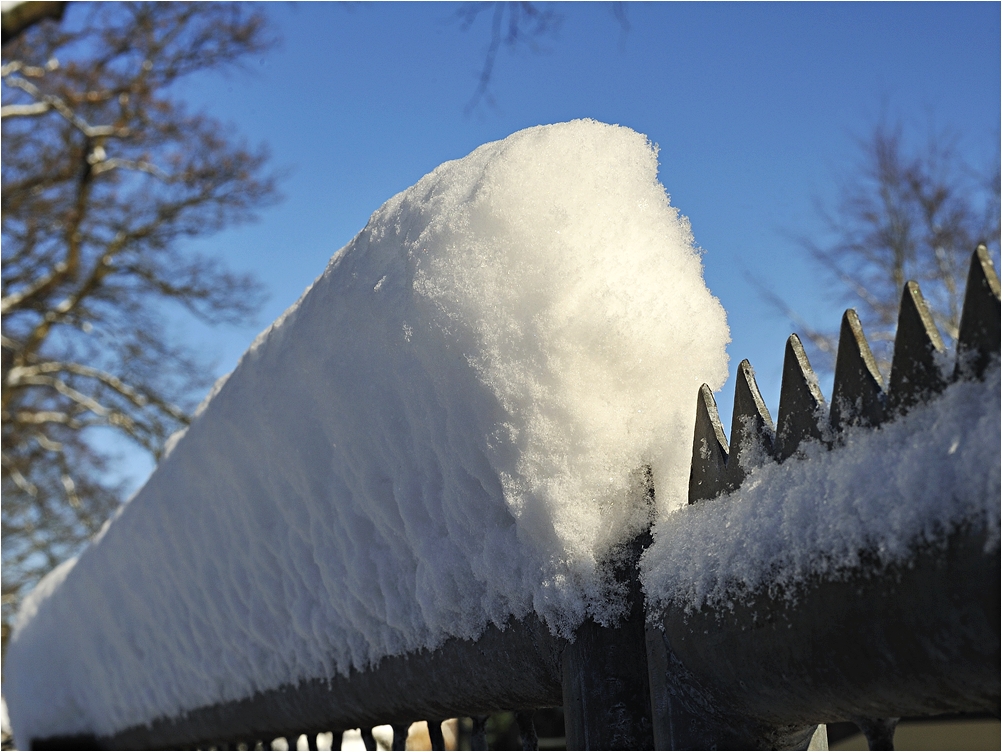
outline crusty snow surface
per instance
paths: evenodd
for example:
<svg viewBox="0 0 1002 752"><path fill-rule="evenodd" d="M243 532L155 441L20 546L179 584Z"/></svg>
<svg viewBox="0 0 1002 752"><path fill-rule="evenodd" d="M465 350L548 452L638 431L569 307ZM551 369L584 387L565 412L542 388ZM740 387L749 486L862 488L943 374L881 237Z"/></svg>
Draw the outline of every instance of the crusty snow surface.
<svg viewBox="0 0 1002 752"><path fill-rule="evenodd" d="M4 692L19 745L37 736L114 731L285 684L365 668L385 656L438 646L450 636L474 637L488 625L536 611L559 633L573 629L589 613L608 619L620 606L596 571L596 561L643 526L650 515L635 487L637 468L652 466L661 514L684 503L696 391L704 381L718 388L726 377L728 331L723 309L706 288L689 224L671 204L657 177L657 151L642 134L592 120L527 129L440 167L382 206L295 305L256 340L229 378L219 385L145 485L78 559L59 568L27 599L6 654Z"/></svg>
<svg viewBox="0 0 1002 752"><path fill-rule="evenodd" d="M907 415L876 430L856 427L843 436L843 444L829 452L819 444L805 446L805 458L777 464L769 461L750 474L738 490L729 495L682 508L657 520L654 533L655 542L642 559L642 581L654 615L671 604L690 610L706 604L722 610L769 587L794 598L797 584L818 575L834 579L859 567L861 553L882 565L907 562L919 546L942 544L960 525L988 532L987 547L998 550L1000 523L1000 371L996 365L982 382L957 382L931 402L914 407Z"/></svg>

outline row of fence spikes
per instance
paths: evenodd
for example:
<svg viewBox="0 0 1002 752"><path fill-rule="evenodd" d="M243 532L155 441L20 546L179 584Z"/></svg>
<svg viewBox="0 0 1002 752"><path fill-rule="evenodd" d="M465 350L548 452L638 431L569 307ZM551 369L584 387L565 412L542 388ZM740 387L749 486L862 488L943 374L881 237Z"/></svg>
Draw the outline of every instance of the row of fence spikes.
<svg viewBox="0 0 1002 752"><path fill-rule="evenodd" d="M836 361L832 403L829 411L799 337L795 333L787 340L777 423L775 428L747 360L742 361L737 372L730 446L723 430L711 389L704 384L698 393L689 488L690 505L737 489L751 468L771 457L781 462L795 455L803 442L813 440L831 446L844 429L851 426L876 426L946 388L947 382L939 366L946 350L917 282L908 281L902 295L888 388L883 382L856 312L851 308L843 315ZM981 244L972 256L957 343L957 356L952 378L981 378L993 358L999 357L1000 325L1000 284L986 247Z"/></svg>
<svg viewBox="0 0 1002 752"><path fill-rule="evenodd" d="M849 426L878 426L885 420L942 391L948 385L938 364L946 350L918 284L909 280L903 292L893 353L889 386L886 390L855 310L846 310L841 325L831 405L826 426L824 399L798 336L792 334L786 346L777 431L762 399L750 364L746 359L738 366L729 449L711 390L705 384L699 389L689 489L690 505L738 489L750 468L772 457L780 462L794 455L803 441L813 439L831 446L839 433ZM986 247L981 244L972 255L957 340L953 379L978 379L1000 354L1000 284ZM893 735L899 718L853 718L872 750L893 749Z"/></svg>

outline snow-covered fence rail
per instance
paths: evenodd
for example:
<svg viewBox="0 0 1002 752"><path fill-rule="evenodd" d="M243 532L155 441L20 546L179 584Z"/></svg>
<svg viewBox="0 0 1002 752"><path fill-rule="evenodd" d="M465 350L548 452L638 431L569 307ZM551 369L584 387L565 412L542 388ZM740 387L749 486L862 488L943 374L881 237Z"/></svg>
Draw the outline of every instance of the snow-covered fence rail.
<svg viewBox="0 0 1002 752"><path fill-rule="evenodd" d="M943 349L916 284L904 290L889 388L885 390L854 311L843 319L830 412L796 336L787 343L778 425L775 430L747 361L739 366L729 448L709 388L699 391L689 490L693 511L705 512L684 529L693 545L652 548L644 572L650 594L645 618L638 582L640 550L650 542L642 535L618 562L619 576L632 585L632 613L612 629L586 621L573 644L556 636L535 616L487 631L476 641L453 639L438 649L385 659L372 670L256 694L250 699L211 706L104 737L35 740L38 747L75 741L111 748L265 745L274 737L316 733L391 723L399 741L411 721L515 710L531 747L531 709L564 705L570 748L804 748L820 723L852 719L868 734L872 748L887 747L897 717L964 712L999 712L999 573L997 471L978 463L998 462L997 447L978 445L998 424L998 404L985 404L985 395L998 395L999 284L983 247L973 257L952 378L945 375ZM865 505L879 496L881 516L900 514L895 502L913 504L915 513L900 527L845 530L840 492ZM773 531L774 536L738 564L743 577L758 567L758 581L727 580L727 549L743 534ZM995 499L970 498L970 489L956 488L957 473L973 471L975 491L995 488ZM952 469L933 456L952 437L946 453L970 455ZM713 581L688 589L679 581L698 568ZM825 526L798 507L811 502L833 518ZM755 514L740 508L770 497L780 502ZM802 535L801 550L783 559L790 535ZM862 498L846 473L871 490ZM929 471L943 478L922 477L921 461L931 461ZM903 478L890 479L879 474L896 467ZM712 530L734 525L736 538ZM771 463L771 475L754 472ZM672 565L676 573L656 581Z"/></svg>
<svg viewBox="0 0 1002 752"><path fill-rule="evenodd" d="M848 314L830 420L798 342L791 340L776 434L747 365L740 367L730 453L707 388L701 389L691 464L692 395L702 381L723 383L727 333L722 309L705 288L688 224L667 202L651 144L627 129L581 121L523 131L443 166L385 204L296 305L260 337L169 450L148 483L77 560L60 567L27 599L6 654L4 688L16 740L34 747L154 748L268 746L271 739L392 723L396 748L411 721L475 716L474 747L484 748L483 716L516 710L527 748L533 747L532 710L563 705L569 748L804 746L824 721L854 718L870 729L897 715L998 709L999 289L987 255L979 250L967 293L957 366L945 377L940 344L915 287L907 289L890 386L885 394L855 318Z"/></svg>

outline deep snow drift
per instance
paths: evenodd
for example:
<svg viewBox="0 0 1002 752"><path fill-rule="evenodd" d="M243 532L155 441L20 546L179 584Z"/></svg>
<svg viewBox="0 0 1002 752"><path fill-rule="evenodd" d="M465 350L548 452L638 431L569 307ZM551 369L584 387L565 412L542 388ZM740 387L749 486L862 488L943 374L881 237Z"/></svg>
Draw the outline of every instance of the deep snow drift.
<svg viewBox="0 0 1002 752"><path fill-rule="evenodd" d="M384 656L441 644L449 636L475 637L486 625L536 610L555 630L570 630L590 611L600 617L615 611L595 570L596 560L643 525L649 513L631 487L637 467L652 465L662 511L684 502L696 392L702 381L718 387L726 377L724 310L706 289L688 221L672 207L657 177L656 151L640 133L590 120L524 130L440 167L384 205L299 301L256 341L142 489L76 563L53 574L26 603L7 652L5 693L17 739L84 732L105 733L292 682L365 667Z"/></svg>
<svg viewBox="0 0 1002 752"><path fill-rule="evenodd" d="M671 602L692 609L705 604L725 609L735 600L773 584L790 597L812 574L836 577L858 566L861 551L884 565L909 561L917 545L945 543L946 536L962 525L988 530L988 547L999 546L1000 452L1000 372L996 365L982 382L957 382L929 403L914 407L907 415L878 429L858 428L846 432L844 445L828 452L818 443L807 447L807 458L778 464L770 462L752 472L735 493L678 510L657 521L654 543L642 559L642 580L654 614Z"/></svg>

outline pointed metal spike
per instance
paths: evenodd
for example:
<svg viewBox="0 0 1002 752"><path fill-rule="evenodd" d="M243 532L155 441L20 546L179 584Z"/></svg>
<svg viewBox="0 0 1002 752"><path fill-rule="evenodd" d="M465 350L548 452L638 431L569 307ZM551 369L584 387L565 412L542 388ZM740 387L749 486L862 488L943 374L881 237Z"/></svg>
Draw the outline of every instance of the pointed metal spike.
<svg viewBox="0 0 1002 752"><path fill-rule="evenodd" d="M824 437L820 422L823 418L825 402L816 377L798 336L794 333L788 340L785 354L774 456L781 462L794 454L802 442L809 439L823 441Z"/></svg>
<svg viewBox="0 0 1002 752"><path fill-rule="evenodd" d="M689 504L714 498L726 489L725 469L727 460L727 441L720 423L716 404L710 388L704 383L698 393L692 457L689 485Z"/></svg>
<svg viewBox="0 0 1002 752"><path fill-rule="evenodd" d="M957 358L955 378L981 378L993 357L998 359L1000 351L1000 283L986 246L980 244L972 256L963 306L957 346Z"/></svg>
<svg viewBox="0 0 1002 752"><path fill-rule="evenodd" d="M727 484L730 491L740 486L752 464L759 464L764 458L772 456L774 449L774 437L775 431L773 422L755 381L754 372L748 360L743 360L738 367L732 416L730 449L727 465Z"/></svg>
<svg viewBox="0 0 1002 752"><path fill-rule="evenodd" d="M862 329L858 316L852 308L843 313L836 363L830 418L832 428L837 432L854 425L877 426L884 420L886 401L882 378Z"/></svg>
<svg viewBox="0 0 1002 752"><path fill-rule="evenodd" d="M945 348L917 282L909 281L905 286L902 297L895 340L888 397L890 408L896 412L902 413L928 396L939 392L947 385L937 362Z"/></svg>

